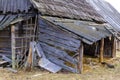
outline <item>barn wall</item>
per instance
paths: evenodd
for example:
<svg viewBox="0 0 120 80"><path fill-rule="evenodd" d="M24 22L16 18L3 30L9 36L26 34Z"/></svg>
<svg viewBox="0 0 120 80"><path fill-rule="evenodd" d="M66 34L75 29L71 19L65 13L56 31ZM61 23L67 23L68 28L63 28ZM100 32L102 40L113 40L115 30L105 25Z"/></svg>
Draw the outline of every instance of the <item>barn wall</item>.
<svg viewBox="0 0 120 80"><path fill-rule="evenodd" d="M80 46L80 42L82 41L78 40L77 41L77 36L65 30L61 29L58 27L54 25L53 25L50 23L40 19L39 22L39 41L43 43L45 43L51 46L59 49L64 51L73 52L77 52L77 51Z"/></svg>
<svg viewBox="0 0 120 80"><path fill-rule="evenodd" d="M25 62L27 62L24 60L27 60L28 53L30 45L30 42L34 41L36 37L35 34L35 29L37 28L35 24L35 22L37 22L35 17L31 18L28 20L20 22L16 24L15 25L15 45L11 46L14 48L15 46L15 51L16 57L15 55L17 63L14 65L18 68L19 68L23 67Z"/></svg>
<svg viewBox="0 0 120 80"><path fill-rule="evenodd" d="M11 39L10 28L7 28L7 29L0 31L0 54L4 54L9 55L11 54Z"/></svg>
<svg viewBox="0 0 120 80"><path fill-rule="evenodd" d="M43 51L43 52L48 60L56 64L57 65L58 65L64 69L72 72L76 72L77 71L76 68L77 62L78 62L76 58L77 55L75 54L77 53L79 48L81 44L81 42L82 41L78 40L78 36L75 35L69 32L68 31L61 28L43 19L39 19L38 36L38 42L40 45Z"/></svg>

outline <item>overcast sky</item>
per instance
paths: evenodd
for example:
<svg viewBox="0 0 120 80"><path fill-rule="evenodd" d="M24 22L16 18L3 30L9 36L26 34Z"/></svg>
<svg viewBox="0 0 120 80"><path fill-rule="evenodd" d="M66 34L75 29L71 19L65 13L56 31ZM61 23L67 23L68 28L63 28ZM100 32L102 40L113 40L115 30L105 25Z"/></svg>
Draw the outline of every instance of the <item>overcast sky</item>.
<svg viewBox="0 0 120 80"><path fill-rule="evenodd" d="M113 5L120 13L120 0L104 0L106 1Z"/></svg>

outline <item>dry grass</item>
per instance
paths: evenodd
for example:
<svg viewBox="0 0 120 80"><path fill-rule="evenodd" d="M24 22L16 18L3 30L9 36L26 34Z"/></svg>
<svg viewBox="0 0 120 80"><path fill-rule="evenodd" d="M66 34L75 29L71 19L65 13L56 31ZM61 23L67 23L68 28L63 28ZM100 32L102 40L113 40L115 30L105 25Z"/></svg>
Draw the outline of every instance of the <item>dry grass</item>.
<svg viewBox="0 0 120 80"><path fill-rule="evenodd" d="M0 69L0 80L120 80L120 52L116 53L119 54L117 58L109 60L107 61L113 63L115 65L115 69L111 69L105 66L102 66L99 64L92 66L94 65L90 66L92 65L84 65L86 68L83 74L79 74L67 73L63 73L53 74L46 71L42 71L37 69L35 69L35 71L30 72L20 71L17 73L13 73L5 69Z"/></svg>

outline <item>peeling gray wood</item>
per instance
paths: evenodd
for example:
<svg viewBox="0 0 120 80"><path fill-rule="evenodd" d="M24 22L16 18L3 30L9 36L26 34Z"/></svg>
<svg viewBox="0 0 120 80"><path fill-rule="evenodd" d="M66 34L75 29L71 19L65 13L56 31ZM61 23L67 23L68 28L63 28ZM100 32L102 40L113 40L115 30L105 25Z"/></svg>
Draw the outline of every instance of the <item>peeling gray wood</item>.
<svg viewBox="0 0 120 80"><path fill-rule="evenodd" d="M73 58L66 53L65 51L59 50L46 44L42 43L40 43L45 53L51 55L55 57L60 58L71 63L76 64L77 62L78 61L73 59L75 58Z"/></svg>

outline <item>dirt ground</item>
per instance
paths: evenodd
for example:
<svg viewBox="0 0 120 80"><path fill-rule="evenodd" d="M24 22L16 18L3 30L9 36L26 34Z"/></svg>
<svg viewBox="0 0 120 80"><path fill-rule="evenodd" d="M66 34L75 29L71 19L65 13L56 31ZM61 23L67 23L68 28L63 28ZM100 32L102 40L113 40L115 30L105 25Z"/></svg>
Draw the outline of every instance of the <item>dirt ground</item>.
<svg viewBox="0 0 120 80"><path fill-rule="evenodd" d="M104 66L98 63L92 63L84 64L85 67L84 70L83 74L79 74L67 73L60 73L62 72L54 74L42 70L36 69L35 70L31 72L19 71L16 73L14 73L6 69L1 68L0 71L0 80L120 80L120 52L117 52L117 58L112 59L108 60L105 60L108 62L114 65L116 67L114 68L109 68L106 66Z"/></svg>

